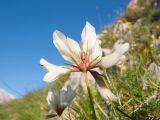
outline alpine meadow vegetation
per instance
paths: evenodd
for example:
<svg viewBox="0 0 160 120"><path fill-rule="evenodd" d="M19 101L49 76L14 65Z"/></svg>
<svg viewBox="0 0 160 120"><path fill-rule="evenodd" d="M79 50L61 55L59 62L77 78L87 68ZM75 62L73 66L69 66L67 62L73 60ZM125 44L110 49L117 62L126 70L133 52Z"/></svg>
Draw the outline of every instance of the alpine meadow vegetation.
<svg viewBox="0 0 160 120"><path fill-rule="evenodd" d="M66 36L59 31L55 30L53 34L53 43L56 47L64 59L70 63L66 65L58 66L50 63L43 58L40 61L41 67L45 69L46 73L43 80L48 83L48 87L30 93L23 97L0 107L0 120L58 120L160 120L160 4L159 0L132 0L128 6L127 10L119 16L116 22L110 25L105 26L100 33L96 34L95 29L91 23L87 22L83 30L82 29L81 39L82 39L80 43Z"/></svg>

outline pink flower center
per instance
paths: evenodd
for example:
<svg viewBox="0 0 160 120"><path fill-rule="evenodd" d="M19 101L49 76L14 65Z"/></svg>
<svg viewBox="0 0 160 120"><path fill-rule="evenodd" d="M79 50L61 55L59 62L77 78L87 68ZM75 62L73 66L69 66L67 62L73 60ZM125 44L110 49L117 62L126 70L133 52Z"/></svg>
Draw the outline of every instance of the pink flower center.
<svg viewBox="0 0 160 120"><path fill-rule="evenodd" d="M78 64L78 66L79 70L83 71L88 70L91 68L90 63L91 63L88 58L88 56L86 52L82 51L81 54L81 60Z"/></svg>

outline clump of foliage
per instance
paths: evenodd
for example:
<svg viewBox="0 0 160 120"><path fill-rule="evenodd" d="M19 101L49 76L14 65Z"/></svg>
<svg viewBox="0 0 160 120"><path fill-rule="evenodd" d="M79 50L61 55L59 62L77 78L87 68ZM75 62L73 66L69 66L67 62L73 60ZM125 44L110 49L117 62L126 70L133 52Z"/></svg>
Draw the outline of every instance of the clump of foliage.
<svg viewBox="0 0 160 120"><path fill-rule="evenodd" d="M125 19L123 20L129 21L133 23L135 23L140 17L141 19L141 17L143 14L144 8L136 8L134 9L130 9L128 10L120 16L120 19Z"/></svg>

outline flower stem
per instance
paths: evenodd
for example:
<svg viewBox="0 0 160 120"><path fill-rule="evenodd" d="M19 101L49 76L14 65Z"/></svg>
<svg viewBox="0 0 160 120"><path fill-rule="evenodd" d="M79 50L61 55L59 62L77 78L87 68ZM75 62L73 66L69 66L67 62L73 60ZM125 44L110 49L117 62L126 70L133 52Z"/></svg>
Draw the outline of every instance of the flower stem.
<svg viewBox="0 0 160 120"><path fill-rule="evenodd" d="M130 119L131 120L133 120L132 117L131 117L126 113L124 112L116 106L114 106L116 110L117 110L121 113L126 117Z"/></svg>
<svg viewBox="0 0 160 120"><path fill-rule="evenodd" d="M95 103L99 109L103 114L106 118L106 120L110 119L109 118L107 114L103 109L98 103L98 102L94 100Z"/></svg>
<svg viewBox="0 0 160 120"><path fill-rule="evenodd" d="M87 72L84 72L85 81L87 88L88 94L90 101L91 107L93 112L94 120L98 120L97 119L96 113L94 107L93 97L92 97L89 85L89 81L87 76Z"/></svg>

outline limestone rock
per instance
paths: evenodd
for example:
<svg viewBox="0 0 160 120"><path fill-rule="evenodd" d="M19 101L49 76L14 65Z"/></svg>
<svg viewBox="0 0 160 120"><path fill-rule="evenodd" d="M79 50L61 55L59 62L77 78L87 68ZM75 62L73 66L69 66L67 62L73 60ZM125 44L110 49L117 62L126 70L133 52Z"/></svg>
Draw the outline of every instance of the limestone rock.
<svg viewBox="0 0 160 120"><path fill-rule="evenodd" d="M127 7L129 9L135 9L138 5L138 0L134 0L130 1L130 2Z"/></svg>
<svg viewBox="0 0 160 120"><path fill-rule="evenodd" d="M15 96L11 94L4 90L5 89L0 88L0 105L6 104L7 103L16 98Z"/></svg>

